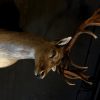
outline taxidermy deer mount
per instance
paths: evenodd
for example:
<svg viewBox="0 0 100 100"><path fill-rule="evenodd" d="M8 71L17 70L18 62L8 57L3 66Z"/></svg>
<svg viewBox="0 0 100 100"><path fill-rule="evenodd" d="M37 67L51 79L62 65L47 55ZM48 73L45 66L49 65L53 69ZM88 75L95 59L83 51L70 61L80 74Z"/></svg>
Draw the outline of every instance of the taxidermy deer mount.
<svg viewBox="0 0 100 100"><path fill-rule="evenodd" d="M70 37L72 36L59 40L61 41L48 41L42 38L34 36L32 33L22 32L16 32L4 31L0 31L0 68L3 68L8 67L16 62L21 59L35 59L35 75L41 79L43 79L47 74L50 70L56 71L63 75L69 85L73 85L75 84L71 81L78 79L82 80L87 83L89 84L93 84L88 80L89 77L84 73L87 69L87 67L82 67L75 64L74 64L70 58L70 56L71 50L78 37L82 34L85 34L83 33L90 35L94 38L96 39L98 37L92 32L85 29L89 26L100 26L100 9L93 14L93 16L88 19L83 23L80 26L74 37ZM71 68L70 65L74 66L75 68L75 70L69 69Z"/></svg>

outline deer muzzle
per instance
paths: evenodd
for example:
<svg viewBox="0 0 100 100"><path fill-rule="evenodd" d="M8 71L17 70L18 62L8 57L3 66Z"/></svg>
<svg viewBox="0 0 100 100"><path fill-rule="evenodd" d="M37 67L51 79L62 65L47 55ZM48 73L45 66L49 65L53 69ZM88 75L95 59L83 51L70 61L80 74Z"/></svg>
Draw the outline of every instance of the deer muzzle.
<svg viewBox="0 0 100 100"><path fill-rule="evenodd" d="M53 67L46 70L42 70L38 72L39 71L35 71L35 76L40 79L44 79L48 72L51 70L54 72L56 71L56 66Z"/></svg>
<svg viewBox="0 0 100 100"><path fill-rule="evenodd" d="M43 79L46 75L45 71L41 71L38 73L39 72L35 72L35 76L39 79Z"/></svg>

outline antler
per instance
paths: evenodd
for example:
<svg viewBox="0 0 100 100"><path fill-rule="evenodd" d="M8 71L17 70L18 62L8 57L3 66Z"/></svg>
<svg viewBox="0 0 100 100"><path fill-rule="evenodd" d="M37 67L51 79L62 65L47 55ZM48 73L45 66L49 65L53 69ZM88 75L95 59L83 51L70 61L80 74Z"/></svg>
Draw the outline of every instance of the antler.
<svg viewBox="0 0 100 100"><path fill-rule="evenodd" d="M82 34L85 34L83 33L93 36L96 40L97 36L93 33L94 32L88 31L85 29L89 26L100 26L100 9L96 10L98 11L95 11L93 15L91 16L93 17L91 17L85 21L84 20L83 24L80 25L77 32L76 33L70 42L67 48L65 48L65 52L66 51L72 50L71 49L79 36Z"/></svg>
<svg viewBox="0 0 100 100"><path fill-rule="evenodd" d="M85 29L89 26L100 26L100 9L98 9L98 10L94 12L94 14L90 18L83 22L84 23L80 25L78 29L78 31L76 31L76 33L69 43L64 49L64 56L61 63L58 68L59 73L63 75L65 79L66 77L67 81L66 82L70 85L76 85L74 84L73 84L73 80L78 79L82 80L87 83L91 85L93 83L88 81L89 76L85 75L84 73L88 67L84 67L77 65L73 63L69 56L71 50L76 41L81 34L86 34L90 35L94 38L96 39L98 37L92 32ZM69 67L70 65L75 67L77 69L71 69L71 67Z"/></svg>

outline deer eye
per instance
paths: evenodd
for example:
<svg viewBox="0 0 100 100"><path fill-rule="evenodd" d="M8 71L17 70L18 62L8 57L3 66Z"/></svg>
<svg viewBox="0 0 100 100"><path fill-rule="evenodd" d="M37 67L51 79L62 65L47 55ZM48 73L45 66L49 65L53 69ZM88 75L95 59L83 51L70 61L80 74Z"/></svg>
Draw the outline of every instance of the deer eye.
<svg viewBox="0 0 100 100"><path fill-rule="evenodd" d="M49 55L49 58L53 58L56 54L56 50L53 49L53 51L52 49Z"/></svg>

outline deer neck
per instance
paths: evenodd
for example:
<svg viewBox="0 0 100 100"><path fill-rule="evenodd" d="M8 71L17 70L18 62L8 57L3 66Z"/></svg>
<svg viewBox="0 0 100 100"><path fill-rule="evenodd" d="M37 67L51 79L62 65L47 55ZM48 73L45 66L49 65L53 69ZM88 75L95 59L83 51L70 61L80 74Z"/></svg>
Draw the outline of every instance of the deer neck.
<svg viewBox="0 0 100 100"><path fill-rule="evenodd" d="M41 45L45 43L46 42L42 39L40 38L36 38L38 37L31 35L33 34L27 33L20 33L20 34L16 32L1 32L0 35L0 59L1 57L5 58L3 57L7 58L8 56L8 58L23 59L35 59L35 54L37 49L41 47Z"/></svg>

